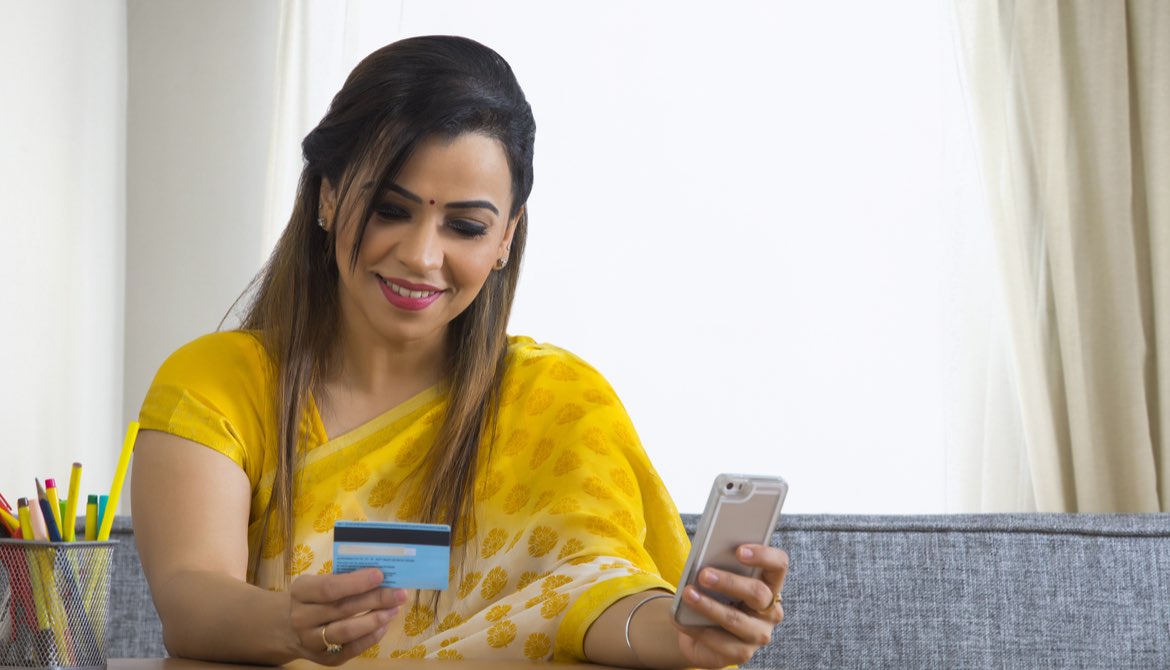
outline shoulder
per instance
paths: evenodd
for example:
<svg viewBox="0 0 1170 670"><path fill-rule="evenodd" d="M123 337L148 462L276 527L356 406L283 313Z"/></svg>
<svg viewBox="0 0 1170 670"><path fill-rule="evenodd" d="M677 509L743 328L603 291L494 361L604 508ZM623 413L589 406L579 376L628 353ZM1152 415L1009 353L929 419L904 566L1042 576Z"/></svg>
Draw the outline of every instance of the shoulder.
<svg viewBox="0 0 1170 670"><path fill-rule="evenodd" d="M558 380L567 381L575 380L583 376L604 381L604 377L594 367L572 352L549 343L538 343L530 337L522 336L510 336L507 357L507 374L522 377L547 377Z"/></svg>
<svg viewBox="0 0 1170 670"><path fill-rule="evenodd" d="M258 338L252 333L244 331L223 331L202 336L182 346L169 356L159 369L152 385L175 387L197 392L230 394L251 391L259 391L268 384L273 369L271 360Z"/></svg>
<svg viewBox="0 0 1170 670"><path fill-rule="evenodd" d="M607 408L624 412L621 402L608 381L597 369L573 353L552 344L538 343L530 338L514 336L510 338L505 372L501 387L501 406L515 410L523 406L523 421L530 423L547 413L543 409L554 410L548 413L561 417L581 415L583 410Z"/></svg>
<svg viewBox="0 0 1170 670"><path fill-rule="evenodd" d="M531 338L522 336L511 336L509 340L509 347L503 384L503 393L507 396L525 395L537 388L561 396L567 395L587 397L601 404L616 404L617 397L607 379L593 366L572 352L552 344L538 343Z"/></svg>
<svg viewBox="0 0 1170 670"><path fill-rule="evenodd" d="M271 415L274 366L258 338L249 332L231 331L205 335L184 345L169 356L159 369L143 401L138 418L143 429L166 432L207 446L227 456L243 468L254 486L259 480L265 463L267 438L272 434Z"/></svg>

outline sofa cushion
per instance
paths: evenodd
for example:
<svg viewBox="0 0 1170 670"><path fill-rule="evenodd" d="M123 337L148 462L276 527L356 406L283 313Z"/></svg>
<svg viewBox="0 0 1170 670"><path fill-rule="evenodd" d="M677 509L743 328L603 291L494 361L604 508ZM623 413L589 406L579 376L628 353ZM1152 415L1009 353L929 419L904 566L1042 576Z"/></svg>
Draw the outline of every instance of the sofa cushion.
<svg viewBox="0 0 1170 670"><path fill-rule="evenodd" d="M111 580L110 624L108 630L109 658L157 658L166 656L160 621L152 600L137 551L130 517L117 516L114 522L110 538L120 543L115 551Z"/></svg>
<svg viewBox="0 0 1170 670"><path fill-rule="evenodd" d="M786 618L769 646L761 649L746 667L806 668L1170 668L1170 515L1080 515L1021 514L913 516L784 515L771 543L789 551L791 564L784 595ZM129 518L117 518L111 538L121 542L116 552L111 598L110 657L164 657L161 627L140 566ZM682 515L689 533L694 533L697 515Z"/></svg>
<svg viewBox="0 0 1170 670"><path fill-rule="evenodd" d="M1011 515L879 516L784 516L771 542L791 554L784 599L786 616L771 645L759 651L748 667L814 668L1170 668L1170 515L1091 515L1015 514ZM684 514L685 525L692 534L698 517Z"/></svg>

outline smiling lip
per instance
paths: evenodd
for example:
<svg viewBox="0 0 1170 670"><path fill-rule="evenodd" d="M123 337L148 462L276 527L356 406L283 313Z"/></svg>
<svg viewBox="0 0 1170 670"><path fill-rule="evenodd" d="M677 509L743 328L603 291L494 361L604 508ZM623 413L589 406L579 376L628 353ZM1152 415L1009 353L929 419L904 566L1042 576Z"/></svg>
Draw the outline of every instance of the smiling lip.
<svg viewBox="0 0 1170 670"><path fill-rule="evenodd" d="M379 285L388 302L398 308L410 311L418 311L424 309L436 301L443 295L443 291L435 287L423 284L416 284L396 278L388 279L378 275Z"/></svg>

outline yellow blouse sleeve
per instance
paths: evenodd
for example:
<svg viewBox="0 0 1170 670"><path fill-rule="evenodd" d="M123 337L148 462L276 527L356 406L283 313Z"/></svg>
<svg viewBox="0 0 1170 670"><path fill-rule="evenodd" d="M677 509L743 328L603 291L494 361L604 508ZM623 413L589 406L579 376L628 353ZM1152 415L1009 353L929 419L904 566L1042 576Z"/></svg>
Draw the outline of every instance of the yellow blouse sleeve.
<svg viewBox="0 0 1170 670"><path fill-rule="evenodd" d="M267 414L271 406L270 367L266 354L256 338L246 332L232 331L209 334L195 340L177 350L159 368L140 409L139 421L143 430L158 430L202 444L228 457L244 470L255 488L263 472L266 439L274 422Z"/></svg>
<svg viewBox="0 0 1170 670"><path fill-rule="evenodd" d="M571 354L555 347L520 341L515 344L502 391L500 419L488 469L477 493L481 503L481 518L490 526L479 530L488 538L494 531L501 540L511 535L522 512L523 522L507 550L514 556L499 559L502 564L527 562L519 579L516 604L526 611L539 611L545 619L559 618L551 650L554 660L584 660L583 638L590 625L608 606L628 595L654 588L674 591L690 546L675 506L639 442L628 415L607 381L592 367Z"/></svg>

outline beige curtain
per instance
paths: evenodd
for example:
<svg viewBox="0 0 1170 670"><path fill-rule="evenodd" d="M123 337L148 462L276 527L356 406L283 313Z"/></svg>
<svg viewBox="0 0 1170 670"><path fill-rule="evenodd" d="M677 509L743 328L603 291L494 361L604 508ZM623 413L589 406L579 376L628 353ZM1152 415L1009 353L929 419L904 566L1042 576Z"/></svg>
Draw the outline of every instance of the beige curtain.
<svg viewBox="0 0 1170 670"><path fill-rule="evenodd" d="M1038 511L1119 512L1170 511L1170 4L1164 0L959 0L955 5L960 44L1005 291L1009 339L1008 380L1001 387L1014 396L1023 430L1023 454L996 452L1000 462L983 469L984 500L1001 509L1003 497L1020 500L1016 482L1031 481L1027 505Z"/></svg>
<svg viewBox="0 0 1170 670"><path fill-rule="evenodd" d="M332 97L344 82L351 69L364 57L375 49L400 37L405 3L401 1L371 0L280 0L275 73L271 111L263 239L261 258L266 258L287 225L303 165L300 144L304 137L324 116Z"/></svg>

